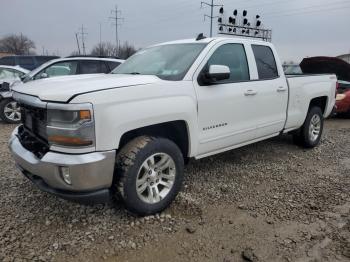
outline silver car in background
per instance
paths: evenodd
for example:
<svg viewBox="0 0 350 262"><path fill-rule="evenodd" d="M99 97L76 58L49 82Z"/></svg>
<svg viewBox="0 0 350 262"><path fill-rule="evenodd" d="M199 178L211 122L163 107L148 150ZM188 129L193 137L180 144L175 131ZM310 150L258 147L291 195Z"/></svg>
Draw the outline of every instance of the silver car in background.
<svg viewBox="0 0 350 262"><path fill-rule="evenodd" d="M111 58L93 57L69 57L67 58L55 59L45 63L39 67L16 79L16 80L5 83L0 94L0 118L7 123L19 123L21 120L21 113L19 105L12 98L11 86L20 84L24 84L31 81L54 77L84 74L88 74L109 73L123 62L125 60Z"/></svg>

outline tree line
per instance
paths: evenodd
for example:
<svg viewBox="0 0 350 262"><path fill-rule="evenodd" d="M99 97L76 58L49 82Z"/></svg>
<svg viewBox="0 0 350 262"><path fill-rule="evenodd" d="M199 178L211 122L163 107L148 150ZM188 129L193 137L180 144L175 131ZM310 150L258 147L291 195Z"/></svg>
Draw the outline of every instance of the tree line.
<svg viewBox="0 0 350 262"><path fill-rule="evenodd" d="M36 47L35 42L28 37L22 34L17 35L13 34L0 38L0 52L5 52L10 54L19 55L32 55L36 54ZM137 51L137 50L131 43L125 42L117 48L116 45L109 42L104 42L98 44L93 47L89 55L96 56L105 56L118 57L122 59L126 59ZM78 51L74 51L71 55L79 55Z"/></svg>

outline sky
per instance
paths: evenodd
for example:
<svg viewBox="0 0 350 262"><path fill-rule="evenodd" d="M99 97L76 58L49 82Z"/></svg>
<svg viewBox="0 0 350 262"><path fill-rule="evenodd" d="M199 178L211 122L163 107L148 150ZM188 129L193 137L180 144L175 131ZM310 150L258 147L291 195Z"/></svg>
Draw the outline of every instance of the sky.
<svg viewBox="0 0 350 262"><path fill-rule="evenodd" d="M113 15L111 11L117 6L124 20L120 20L121 24L118 28L120 42L127 41L139 48L166 41L197 37L199 32L209 36L209 19L204 19L204 14L210 14L210 8L206 7L201 8L201 0L98 0L0 0L1 6L0 25L0 38L13 33L17 34L22 33L32 39L36 45L36 53L41 54L44 50L62 56L66 56L77 50L75 35L83 24L87 33L85 40L86 50L90 51L100 40L100 27L102 42L108 41L115 42L115 27L109 17ZM317 55L336 56L341 54L350 53L350 0L214 0L214 4L222 4L226 13L231 15L233 10L237 9L240 13L246 9L249 17L255 17L256 13L261 16L264 27L272 29L272 41L278 50L282 61L293 61L298 62L304 57ZM217 18L213 26L215 35L217 35ZM214 8L214 15L218 15L219 8Z"/></svg>

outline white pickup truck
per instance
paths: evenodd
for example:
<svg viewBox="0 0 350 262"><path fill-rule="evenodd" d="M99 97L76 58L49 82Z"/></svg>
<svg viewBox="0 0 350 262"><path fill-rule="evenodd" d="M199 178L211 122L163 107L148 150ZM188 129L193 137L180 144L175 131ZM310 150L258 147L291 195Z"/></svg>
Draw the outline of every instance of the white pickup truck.
<svg viewBox="0 0 350 262"><path fill-rule="evenodd" d="M235 38L200 38L171 42L150 47L140 51L108 75L73 76L41 80L14 87L14 97L22 106L23 124L15 129L9 141L9 147L21 172L43 190L66 199L89 203L108 201L112 195L121 197L129 211L141 215L153 214L162 211L173 201L180 189L183 180L184 164L190 158L198 159L243 146L286 133L292 133L299 144L309 148L315 147L319 142L322 134L324 118L331 114L335 101L337 79L335 75L323 75L286 77L273 45L265 42Z"/></svg>

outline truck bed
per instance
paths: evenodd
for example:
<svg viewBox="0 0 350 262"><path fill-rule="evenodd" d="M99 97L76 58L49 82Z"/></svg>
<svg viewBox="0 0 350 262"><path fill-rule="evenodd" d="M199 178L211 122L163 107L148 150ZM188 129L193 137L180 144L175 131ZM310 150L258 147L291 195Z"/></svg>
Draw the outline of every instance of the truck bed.
<svg viewBox="0 0 350 262"><path fill-rule="evenodd" d="M315 74L316 75L308 74L301 75L286 75L289 91L288 115L285 130L292 130L302 125L308 111L309 101L311 101L313 97L319 97L322 99L326 99L326 107L324 110L324 117L328 117L331 113L333 109L335 103L336 85L337 79L335 75Z"/></svg>

